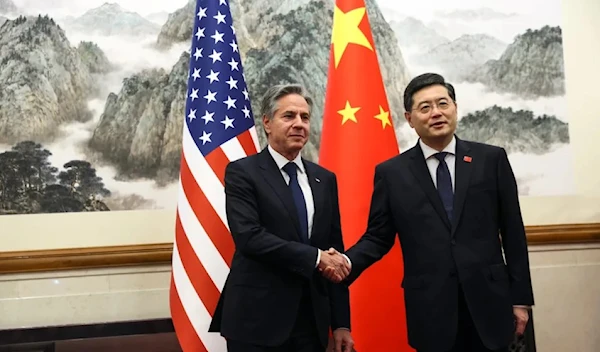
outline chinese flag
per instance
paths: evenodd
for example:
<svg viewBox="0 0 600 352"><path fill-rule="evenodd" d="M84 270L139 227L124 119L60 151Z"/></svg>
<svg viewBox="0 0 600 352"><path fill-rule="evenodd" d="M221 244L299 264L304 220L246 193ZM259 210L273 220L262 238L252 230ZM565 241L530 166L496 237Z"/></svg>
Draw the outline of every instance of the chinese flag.
<svg viewBox="0 0 600 352"><path fill-rule="evenodd" d="M343 235L346 248L354 245L366 230L374 177L374 169L376 165L396 155L399 151L369 23L364 0L336 0L334 15L327 87L319 161L321 165L337 174ZM397 242L393 249L381 260L365 271L350 287L352 334L357 352L402 351L412 351L407 342L404 301L401 285L403 270L400 247Z"/></svg>

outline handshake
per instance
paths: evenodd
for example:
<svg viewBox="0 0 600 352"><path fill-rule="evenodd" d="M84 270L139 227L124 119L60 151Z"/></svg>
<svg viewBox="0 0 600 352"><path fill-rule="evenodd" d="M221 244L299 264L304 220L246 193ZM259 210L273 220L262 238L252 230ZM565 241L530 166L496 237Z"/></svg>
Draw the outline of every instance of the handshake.
<svg viewBox="0 0 600 352"><path fill-rule="evenodd" d="M317 267L323 276L332 282L339 283L346 278L349 274L351 270L351 264L345 255L343 255L334 248L330 248L329 250L325 251L321 250L321 254L320 261Z"/></svg>

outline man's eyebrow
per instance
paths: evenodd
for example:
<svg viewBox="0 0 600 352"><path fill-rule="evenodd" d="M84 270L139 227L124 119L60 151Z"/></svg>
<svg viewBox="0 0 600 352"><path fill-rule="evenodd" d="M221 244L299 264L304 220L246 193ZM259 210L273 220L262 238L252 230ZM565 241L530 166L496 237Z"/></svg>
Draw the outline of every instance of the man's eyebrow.
<svg viewBox="0 0 600 352"><path fill-rule="evenodd" d="M302 115L310 115L310 112L301 112L298 110L288 109L290 110L285 110L284 109L283 114L294 113L292 114L300 113Z"/></svg>
<svg viewBox="0 0 600 352"><path fill-rule="evenodd" d="M416 105L419 106L423 104L426 103L430 104L431 102L431 100L424 100L420 102ZM437 98L432 101L438 101L438 102L442 100L449 100L449 98L447 97L439 97L441 98Z"/></svg>

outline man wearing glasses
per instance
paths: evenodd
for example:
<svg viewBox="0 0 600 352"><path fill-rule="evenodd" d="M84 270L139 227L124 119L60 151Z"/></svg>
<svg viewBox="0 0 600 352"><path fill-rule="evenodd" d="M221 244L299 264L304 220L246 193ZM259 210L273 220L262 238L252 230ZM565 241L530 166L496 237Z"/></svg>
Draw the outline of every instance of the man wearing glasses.
<svg viewBox="0 0 600 352"><path fill-rule="evenodd" d="M520 210L516 181L505 150L499 147L461 140L455 134L457 122L457 105L454 87L437 74L427 73L414 78L407 87L404 95L405 117L421 138L413 148L377 166L367 230L360 240L345 253L351 262L351 271L345 282L349 285L366 269L385 255L392 247L397 233L403 251L404 273L403 283L409 343L420 352L473 352L506 351L515 334L522 334L529 318L528 309L534 304L525 231ZM333 281L341 279L331 270L325 269L323 274Z"/></svg>

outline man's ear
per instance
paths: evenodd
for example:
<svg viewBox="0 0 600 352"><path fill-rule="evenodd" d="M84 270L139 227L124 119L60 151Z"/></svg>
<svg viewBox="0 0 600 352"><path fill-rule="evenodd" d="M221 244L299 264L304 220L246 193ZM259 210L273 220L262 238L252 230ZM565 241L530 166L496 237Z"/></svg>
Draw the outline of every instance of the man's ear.
<svg viewBox="0 0 600 352"><path fill-rule="evenodd" d="M412 117L410 113L409 112L405 112L404 115L405 118L409 124L411 128L415 128L414 127L412 123Z"/></svg>
<svg viewBox="0 0 600 352"><path fill-rule="evenodd" d="M271 119L268 118L267 115L263 115L262 117L263 127L266 134L267 135L271 134L270 133L270 127Z"/></svg>

